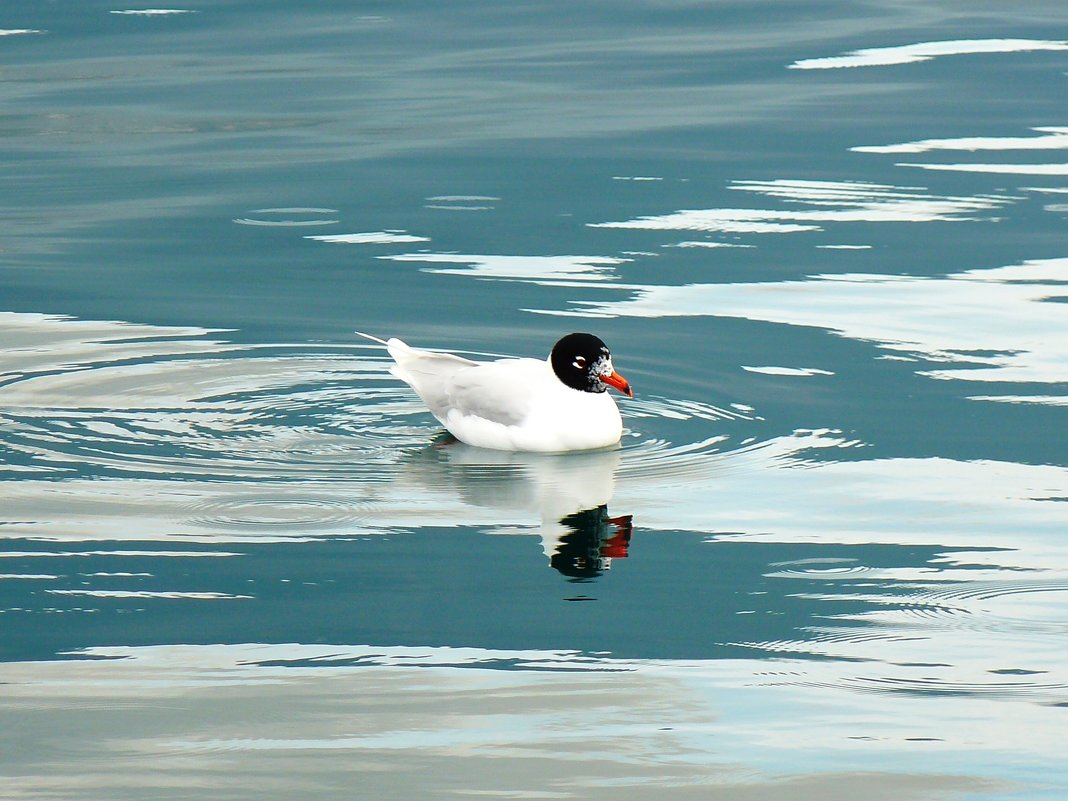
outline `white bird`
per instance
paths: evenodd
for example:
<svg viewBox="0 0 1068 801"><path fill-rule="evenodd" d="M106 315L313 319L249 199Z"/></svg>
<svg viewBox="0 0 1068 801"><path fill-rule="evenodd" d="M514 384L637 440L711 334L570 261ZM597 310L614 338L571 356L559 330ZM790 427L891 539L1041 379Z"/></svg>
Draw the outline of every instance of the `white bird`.
<svg viewBox="0 0 1068 801"><path fill-rule="evenodd" d="M571 333L558 341L545 361L529 358L506 358L481 363L451 354L417 349L395 338L387 340L355 332L385 346L395 363L389 372L411 386L443 426L459 440L470 445L497 450L555 452L597 449L618 443L622 433L622 419L613 398L606 393L609 386L633 398L629 383L614 370L609 350L598 337L585 333Z"/></svg>

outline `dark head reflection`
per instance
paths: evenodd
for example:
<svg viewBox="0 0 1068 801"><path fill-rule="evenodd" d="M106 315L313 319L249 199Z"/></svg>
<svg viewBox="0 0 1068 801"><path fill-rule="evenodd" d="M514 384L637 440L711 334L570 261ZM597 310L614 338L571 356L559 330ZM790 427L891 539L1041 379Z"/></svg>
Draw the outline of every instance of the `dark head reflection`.
<svg viewBox="0 0 1068 801"><path fill-rule="evenodd" d="M556 544L555 550L550 556L550 565L566 576L578 580L588 580L598 577L610 568L612 560L627 557L633 530L632 517L628 515L608 518L607 504L580 511L561 518L560 523L564 530Z"/></svg>

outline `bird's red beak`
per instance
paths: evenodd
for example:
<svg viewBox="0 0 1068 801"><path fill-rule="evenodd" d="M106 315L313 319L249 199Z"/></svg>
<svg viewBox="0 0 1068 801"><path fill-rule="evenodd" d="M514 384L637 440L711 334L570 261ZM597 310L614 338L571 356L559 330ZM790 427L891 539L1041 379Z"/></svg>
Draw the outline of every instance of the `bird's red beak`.
<svg viewBox="0 0 1068 801"><path fill-rule="evenodd" d="M613 371L610 375L601 375L601 381L631 398L633 397L633 392L628 381L619 374Z"/></svg>

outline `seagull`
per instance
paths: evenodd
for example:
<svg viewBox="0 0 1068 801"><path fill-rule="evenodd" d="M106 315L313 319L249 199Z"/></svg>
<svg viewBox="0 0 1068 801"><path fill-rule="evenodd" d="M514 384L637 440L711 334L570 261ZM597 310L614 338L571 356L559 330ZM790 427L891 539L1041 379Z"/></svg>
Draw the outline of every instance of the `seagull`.
<svg viewBox="0 0 1068 801"><path fill-rule="evenodd" d="M604 448L618 443L622 433L622 420L614 399L607 392L609 386L632 398L630 383L615 371L609 350L602 340L589 333L571 333L558 340L546 361L530 358L505 358L483 363L448 353L413 348L398 338L382 339L356 331L361 336L385 346L395 363L389 371L413 388L431 412L455 438L471 446L508 451L563 452Z"/></svg>

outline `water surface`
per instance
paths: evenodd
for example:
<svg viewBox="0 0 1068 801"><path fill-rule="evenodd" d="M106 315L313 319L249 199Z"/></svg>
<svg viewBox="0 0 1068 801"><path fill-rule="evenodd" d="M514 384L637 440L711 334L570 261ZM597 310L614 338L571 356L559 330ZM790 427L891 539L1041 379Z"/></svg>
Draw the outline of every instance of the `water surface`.
<svg viewBox="0 0 1068 801"><path fill-rule="evenodd" d="M0 660L3 797L85 799L188 798L206 788L223 798L358 797L1056 799L1068 789L1060 758L1068 697L1067 465L1061 445L1068 384L1068 253L1064 247L1068 16L1059 3L824 3L575 5L251 3L238 1L159 10L98 3L7 3L0 18L0 144L6 157L0 272ZM620 401L626 430L618 450L551 456L493 453L448 442L411 392L389 375L385 355L355 329L480 356L543 355L566 330L597 331L638 394Z"/></svg>

